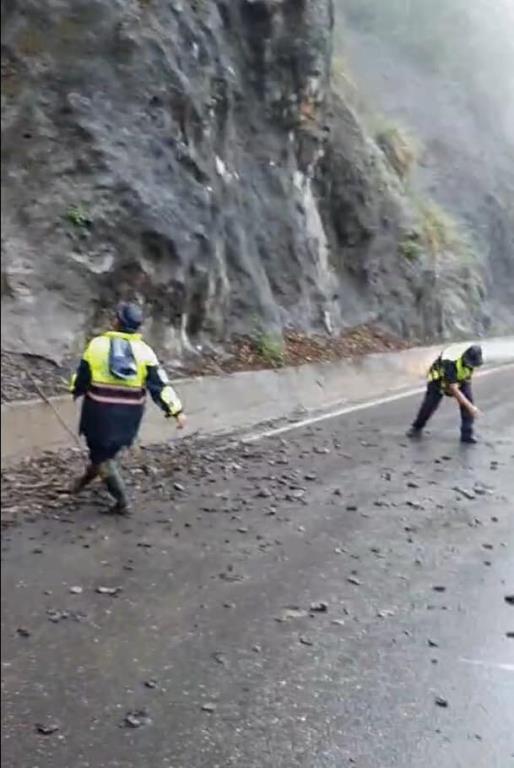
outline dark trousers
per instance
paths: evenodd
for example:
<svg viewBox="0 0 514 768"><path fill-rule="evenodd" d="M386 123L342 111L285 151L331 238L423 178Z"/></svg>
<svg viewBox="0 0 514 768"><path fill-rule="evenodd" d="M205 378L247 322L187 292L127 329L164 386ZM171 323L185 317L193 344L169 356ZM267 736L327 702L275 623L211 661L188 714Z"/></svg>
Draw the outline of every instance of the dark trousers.
<svg viewBox="0 0 514 768"><path fill-rule="evenodd" d="M423 429L426 424L438 408L444 395L441 392L440 383L436 382L429 382L427 388L424 399L420 408L417 416L412 426L417 430ZM474 417L464 408L460 405L461 419L461 437L466 439L472 436L473 432ZM471 384L468 380L458 385L461 391L470 402L473 402L473 398Z"/></svg>
<svg viewBox="0 0 514 768"><path fill-rule="evenodd" d="M118 444L103 444L94 442L87 438L86 439L91 464L97 466L109 460L114 460L123 447Z"/></svg>

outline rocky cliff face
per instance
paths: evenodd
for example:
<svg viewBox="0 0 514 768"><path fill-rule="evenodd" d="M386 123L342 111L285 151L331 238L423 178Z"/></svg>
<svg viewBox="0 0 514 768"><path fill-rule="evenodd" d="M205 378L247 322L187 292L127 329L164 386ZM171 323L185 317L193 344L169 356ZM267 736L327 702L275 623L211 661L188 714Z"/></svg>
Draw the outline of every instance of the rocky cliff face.
<svg viewBox="0 0 514 768"><path fill-rule="evenodd" d="M77 349L111 303L126 296L143 299L149 315L148 337L159 346L176 354L260 327L279 332L285 325L325 332L373 319L407 336L423 337L481 330L484 324L481 276L448 257L443 276L438 274L422 242L413 260L399 247L415 230L415 212L393 170L363 130L356 115L344 100L330 96L331 45L333 20L331 0L7 0L2 6L2 222L2 345L58 359Z"/></svg>

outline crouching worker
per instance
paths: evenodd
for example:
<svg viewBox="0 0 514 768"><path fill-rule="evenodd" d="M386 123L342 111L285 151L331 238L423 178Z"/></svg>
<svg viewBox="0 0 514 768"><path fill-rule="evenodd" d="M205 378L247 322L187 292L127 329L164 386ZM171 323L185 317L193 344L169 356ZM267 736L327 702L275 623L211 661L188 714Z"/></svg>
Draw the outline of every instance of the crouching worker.
<svg viewBox="0 0 514 768"><path fill-rule="evenodd" d="M460 408L461 418L461 442L472 444L477 442L473 434L474 420L480 413L473 403L471 381L474 369L483 364L482 350L479 345L472 345L462 353L449 351L444 351L432 365L429 371L427 389L424 399L414 423L408 432L408 436L413 438L421 436L422 431L428 421L435 412L444 396L450 396L455 398Z"/></svg>
<svg viewBox="0 0 514 768"><path fill-rule="evenodd" d="M181 403L170 384L153 351L143 340L139 330L143 321L142 310L135 304L123 303L118 308L113 329L92 339L84 353L70 386L74 399L84 396L81 414L79 433L84 435L89 451L90 462L84 474L74 485L73 491L78 492L100 475L115 503L112 511L117 514L129 514L129 505L126 490L115 460L117 454L125 447L131 446L137 436L143 415L147 389L155 402L164 412L166 417L175 417L178 429L186 425Z"/></svg>

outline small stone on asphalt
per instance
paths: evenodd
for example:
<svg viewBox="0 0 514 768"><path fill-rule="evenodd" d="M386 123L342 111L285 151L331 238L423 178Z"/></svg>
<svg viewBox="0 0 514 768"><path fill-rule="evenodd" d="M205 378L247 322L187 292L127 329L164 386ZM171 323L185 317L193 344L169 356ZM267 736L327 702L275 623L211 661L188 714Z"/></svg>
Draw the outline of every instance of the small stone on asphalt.
<svg viewBox="0 0 514 768"><path fill-rule="evenodd" d="M454 487L453 490L461 495L465 498L469 500L474 500L476 497L475 493L464 488L458 487Z"/></svg>
<svg viewBox="0 0 514 768"><path fill-rule="evenodd" d="M99 594L113 596L117 595L121 590L121 587L117 586L116 587L98 586L95 591Z"/></svg>
<svg viewBox="0 0 514 768"><path fill-rule="evenodd" d="M316 603L312 603L310 606L309 610L310 612L314 612L323 613L328 611L328 604L324 602L320 602Z"/></svg>
<svg viewBox="0 0 514 768"><path fill-rule="evenodd" d="M130 728L138 728L145 725L149 724L150 719L146 710L142 709L141 710L131 711L126 714L123 723L124 726Z"/></svg>
<svg viewBox="0 0 514 768"><path fill-rule="evenodd" d="M37 723L36 728L37 732L43 735L50 735L58 731L60 727L58 723L54 721L49 721L42 723Z"/></svg>

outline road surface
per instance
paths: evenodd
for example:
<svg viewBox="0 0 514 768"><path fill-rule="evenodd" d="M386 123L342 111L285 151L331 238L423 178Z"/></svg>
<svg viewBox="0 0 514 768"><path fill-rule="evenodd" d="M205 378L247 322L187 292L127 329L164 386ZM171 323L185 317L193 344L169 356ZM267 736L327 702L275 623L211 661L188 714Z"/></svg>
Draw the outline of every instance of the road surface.
<svg viewBox="0 0 514 768"><path fill-rule="evenodd" d="M446 401L422 442L409 443L403 436L419 400L414 396L303 427L248 444L205 453L202 468L193 475L181 469L142 498L130 522L100 515L86 500L71 517L37 518L5 533L3 546L2 617L3 675L3 768L389 768L507 768L514 765L514 638L514 609L504 598L514 592L514 374L511 368L476 381L476 398L484 411L481 445L466 448L458 443L457 408ZM165 490L178 481L172 503Z"/></svg>

